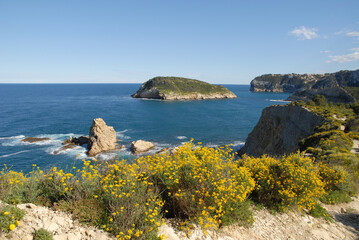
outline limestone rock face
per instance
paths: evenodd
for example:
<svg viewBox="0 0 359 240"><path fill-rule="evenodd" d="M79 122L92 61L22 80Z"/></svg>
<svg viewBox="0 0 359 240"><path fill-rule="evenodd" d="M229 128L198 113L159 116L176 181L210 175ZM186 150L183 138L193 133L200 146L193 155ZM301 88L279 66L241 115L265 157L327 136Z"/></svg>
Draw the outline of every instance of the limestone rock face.
<svg viewBox="0 0 359 240"><path fill-rule="evenodd" d="M259 156L266 154L273 156L286 154L294 152L298 149L298 145L301 140L311 135L316 127L324 123L325 119L317 114L312 112L305 108L300 106L284 105L276 105L265 108L262 112L261 118L255 127L249 135L243 148L239 150L238 155L246 154L252 156Z"/></svg>
<svg viewBox="0 0 359 240"><path fill-rule="evenodd" d="M97 118L95 119L94 119L90 129L89 135L88 154L90 156L94 156L101 152L105 151L114 150L116 147L116 133L113 127L111 126L107 126L103 119L101 118Z"/></svg>
<svg viewBox="0 0 359 240"><path fill-rule="evenodd" d="M155 148L154 147L153 143L146 141L141 140L137 140L137 141L132 142L131 147L131 151L136 154L146 152L153 148Z"/></svg>

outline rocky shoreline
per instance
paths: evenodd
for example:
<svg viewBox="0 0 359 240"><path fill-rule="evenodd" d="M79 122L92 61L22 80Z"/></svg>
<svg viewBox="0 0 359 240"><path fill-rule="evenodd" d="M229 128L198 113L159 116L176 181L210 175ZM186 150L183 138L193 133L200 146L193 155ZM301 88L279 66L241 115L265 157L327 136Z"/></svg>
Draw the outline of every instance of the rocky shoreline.
<svg viewBox="0 0 359 240"><path fill-rule="evenodd" d="M62 147L54 151L53 150L53 154L59 154L69 149L75 148L77 146L81 146L87 149L87 157L96 157L98 154L108 152L121 150L126 147L124 145L120 145L122 139L117 139L115 130L112 126L108 126L102 118L97 118L93 120L93 121L89 131L89 136L71 137L62 142ZM153 143L146 141L142 140L138 140L131 143L130 149L133 154L142 154L147 152L155 147ZM50 138L27 137L21 140L23 142L34 143L51 140Z"/></svg>

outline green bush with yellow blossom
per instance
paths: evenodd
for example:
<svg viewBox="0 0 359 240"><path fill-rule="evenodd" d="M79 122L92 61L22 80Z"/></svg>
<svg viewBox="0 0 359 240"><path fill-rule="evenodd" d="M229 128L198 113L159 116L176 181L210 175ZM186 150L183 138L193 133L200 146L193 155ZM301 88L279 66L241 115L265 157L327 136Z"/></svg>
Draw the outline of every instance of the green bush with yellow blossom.
<svg viewBox="0 0 359 240"><path fill-rule="evenodd" d="M317 203L317 199L324 194L324 185L318 173L318 169L314 163L313 159L297 153L279 158L273 158L265 155L258 158L254 158L245 156L240 160L240 164L248 169L253 175L256 185L255 189L252 193L252 197L254 201L261 203L272 208L276 208L283 211L293 207L304 208L310 209Z"/></svg>
<svg viewBox="0 0 359 240"><path fill-rule="evenodd" d="M180 228L190 235L193 225L199 225L205 232L215 230L224 225L235 223L242 225L250 225L253 221L248 199L282 210L288 210L306 208L320 215L328 214L318 207L318 199L326 195L326 190L340 189L346 182L345 173L338 169L316 163L313 159L298 153L276 158L264 156L258 158L244 157L238 160L230 147L209 148L190 141L182 146L162 153L141 157L131 162L123 160L104 162L93 160L83 160L82 167L74 167L67 172L54 167L44 172L35 165L30 173L25 175L6 168L0 173L0 199L11 204L31 202L70 212L82 222L98 226L111 233L119 239L159 239L164 237L158 235L158 227L164 223L164 218L175 218ZM2 231L9 231L17 221L4 224Z"/></svg>
<svg viewBox="0 0 359 240"><path fill-rule="evenodd" d="M13 230L18 226L20 225L20 221L23 217L24 215L24 211L14 206L1 204L0 207L0 235L1 237L1 232L3 232L7 233Z"/></svg>

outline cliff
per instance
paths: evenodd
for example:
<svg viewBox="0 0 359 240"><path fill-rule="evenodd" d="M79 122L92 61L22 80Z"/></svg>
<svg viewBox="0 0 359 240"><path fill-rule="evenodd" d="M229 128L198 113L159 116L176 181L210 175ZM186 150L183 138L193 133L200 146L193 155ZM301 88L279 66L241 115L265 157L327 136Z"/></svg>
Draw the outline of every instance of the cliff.
<svg viewBox="0 0 359 240"><path fill-rule="evenodd" d="M326 98L329 102L338 103L346 103L344 104L353 103L359 100L349 91L343 88L339 87L332 87L334 88L318 89L309 89L293 93L293 94L286 99L286 100L291 101L296 101L301 100L306 101L310 100L316 95L322 95L326 97Z"/></svg>
<svg viewBox="0 0 359 240"><path fill-rule="evenodd" d="M257 77L252 80L250 84L250 91L257 92L286 92L291 93L311 89L317 89L315 90L324 89L342 87L359 87L359 70L351 71L346 70L333 73L319 74L268 74Z"/></svg>
<svg viewBox="0 0 359 240"><path fill-rule="evenodd" d="M237 98L237 96L226 88L220 85L213 85L202 81L191 79L175 77L155 77L142 84L140 88L136 93L131 96L134 98L148 98L152 99L173 100L180 100L205 99Z"/></svg>
<svg viewBox="0 0 359 240"><path fill-rule="evenodd" d="M255 127L249 135L243 148L239 150L238 154L240 155L245 154L253 156L259 156L265 154L276 156L294 152L298 149L299 145L298 145L301 140L311 135L316 127L324 123L325 119L319 115L310 111L304 107L291 105L275 105L266 108L263 110L259 121Z"/></svg>

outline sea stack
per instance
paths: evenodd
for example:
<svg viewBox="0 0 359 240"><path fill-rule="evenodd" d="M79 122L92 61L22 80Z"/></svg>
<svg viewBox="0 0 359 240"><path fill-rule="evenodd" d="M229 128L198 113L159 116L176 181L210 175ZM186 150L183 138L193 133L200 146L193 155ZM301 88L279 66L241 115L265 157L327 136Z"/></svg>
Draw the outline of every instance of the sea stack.
<svg viewBox="0 0 359 240"><path fill-rule="evenodd" d="M101 152L112 150L116 149L116 133L113 127L111 126L107 126L103 119L101 118L98 118L94 119L90 129L89 135L88 154L90 156L94 156Z"/></svg>

